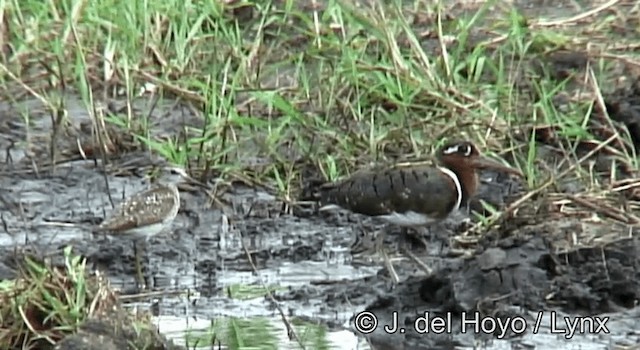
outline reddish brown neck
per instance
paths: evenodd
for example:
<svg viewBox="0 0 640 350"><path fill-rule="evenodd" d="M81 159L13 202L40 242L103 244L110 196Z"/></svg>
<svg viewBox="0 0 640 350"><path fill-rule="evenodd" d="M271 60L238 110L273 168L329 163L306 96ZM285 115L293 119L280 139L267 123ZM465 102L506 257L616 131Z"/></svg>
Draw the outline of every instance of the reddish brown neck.
<svg viewBox="0 0 640 350"><path fill-rule="evenodd" d="M451 170L457 177L461 187L462 191L462 198L461 205L466 204L471 197L475 194L478 186L478 178L476 170L459 162L443 162L445 167Z"/></svg>

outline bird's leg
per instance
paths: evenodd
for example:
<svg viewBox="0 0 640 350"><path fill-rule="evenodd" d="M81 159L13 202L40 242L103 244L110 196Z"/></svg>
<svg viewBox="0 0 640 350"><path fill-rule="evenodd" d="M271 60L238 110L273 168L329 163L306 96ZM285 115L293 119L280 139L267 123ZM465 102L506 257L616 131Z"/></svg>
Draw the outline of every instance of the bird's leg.
<svg viewBox="0 0 640 350"><path fill-rule="evenodd" d="M416 256L408 249L406 247L402 247L401 249L402 253L406 255L408 257L422 270L427 274L425 275L431 275L432 271L432 269Z"/></svg>
<svg viewBox="0 0 640 350"><path fill-rule="evenodd" d="M399 283L399 278L389 258L384 245L384 240L386 236L386 228L384 228L376 232L369 232L368 237L364 238L365 243L364 244L369 246L364 249L370 252L372 248L376 254L380 254L382 256L385 267L389 274L392 280L393 287ZM359 250L358 243L364 243L355 241L357 242L352 245L352 250ZM373 248L371 245L371 241L369 241L367 245L366 240L373 238ZM360 227L362 227L362 222L360 222Z"/></svg>
<svg viewBox="0 0 640 350"><path fill-rule="evenodd" d="M399 284L400 279L392 263L387 254L386 250L383 248L381 252L385 264L385 268L386 268L390 276L391 280L392 288Z"/></svg>
<svg viewBox="0 0 640 350"><path fill-rule="evenodd" d="M425 241L425 236L430 236L429 228L422 226L418 227L415 228L415 229L417 236L418 241L424 246L425 250L429 247L428 246L426 239Z"/></svg>
<svg viewBox="0 0 640 350"><path fill-rule="evenodd" d="M374 245L376 252L378 252L384 249L384 240L386 236L386 229L385 231L384 229L379 232L378 233L375 238L375 242Z"/></svg>
<svg viewBox="0 0 640 350"><path fill-rule="evenodd" d="M133 244L134 252L135 263L136 273L136 281L138 285L138 289L144 289L145 285L144 275L143 275L141 267L141 263L139 251L138 252L137 240L134 240Z"/></svg>
<svg viewBox="0 0 640 350"><path fill-rule="evenodd" d="M402 227L402 240L400 243L400 252L406 256L422 270L428 275L432 274L432 269L412 253L410 246L411 240L417 240L423 245L426 251L428 246L426 241L424 237L426 232L428 234L426 227L414 227L415 232L410 232L407 227Z"/></svg>
<svg viewBox="0 0 640 350"><path fill-rule="evenodd" d="M420 231L420 227L415 227L411 232L408 227L402 227L400 233L399 237L398 246L399 250L411 250L412 243L417 241L426 249L428 245L424 238L424 234Z"/></svg>
<svg viewBox="0 0 640 350"><path fill-rule="evenodd" d="M384 240L386 236L386 228L379 232L375 240L375 248L378 253L382 255L385 267L387 270L391 278L393 287L399 283L399 277L391 261L388 256L387 251L384 245Z"/></svg>

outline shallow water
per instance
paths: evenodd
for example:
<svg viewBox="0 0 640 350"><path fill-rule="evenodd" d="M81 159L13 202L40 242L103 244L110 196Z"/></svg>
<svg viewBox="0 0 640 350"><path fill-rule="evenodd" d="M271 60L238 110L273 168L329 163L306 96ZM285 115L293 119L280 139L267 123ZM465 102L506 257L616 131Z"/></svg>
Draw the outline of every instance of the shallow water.
<svg viewBox="0 0 640 350"><path fill-rule="evenodd" d="M238 186L223 196L236 210L231 214L206 206L207 198L203 193L182 191L182 210L169 230L149 240L143 253L147 259L146 268L152 293L128 305L150 311L160 331L180 343L184 343L186 334L210 331L212 322L223 324L219 333L226 334L233 328L232 318L245 329L264 330L276 344L263 344L261 348L278 349L298 348L287 337L285 327L271 299L266 296L264 285L269 288L290 322L317 324L305 332L302 328L297 335L306 334L316 343L306 348L369 349L363 336L354 331L350 318L382 296L390 295L398 299L406 298L399 292L389 292L386 279L378 274L382 267L379 256L372 254L353 254L351 247L360 232L360 223L350 217L283 214L276 198L265 191ZM95 236L90 233L92 227L111 210L104 177L94 161L76 160L59 165L53 173L45 168L36 173L28 170L31 163L23 149L14 147L10 152L12 162L5 159L0 172L0 207L7 232L0 232L0 246L6 250L27 245L35 247L43 254L61 255L61 247L72 244L75 252L88 257L90 268L100 269L108 275L114 287L128 292L135 284L133 262L133 242L126 238ZM567 341L560 335L542 331L538 334L527 334L514 340L478 339L470 335L456 335L460 344L450 347L457 349L617 349L621 343L638 343L638 317L629 310L616 315L610 334L581 335ZM135 176L123 177L108 175L109 190L115 203L150 184ZM46 140L51 124L42 120L33 124L29 132L32 138ZM79 103L67 103L73 123L79 124L88 120ZM435 268L442 262L435 244L422 258ZM415 269L404 261L395 261L401 277L416 275ZM17 122L7 134L19 140L25 138L26 130ZM0 138L0 149L7 149L8 135ZM249 263L245 249L250 253L258 272ZM494 195L501 191L485 187L484 191ZM378 227L364 219L364 228ZM629 270L629 279L633 281L635 270ZM31 103L29 109L37 110L37 103ZM4 115L19 114L5 109ZM121 163L131 163L131 159L121 159ZM398 335L398 345L404 339ZM250 205L255 208L247 215ZM206 349L210 344L200 342ZM43 155L38 160L49 159Z"/></svg>
<svg viewBox="0 0 640 350"><path fill-rule="evenodd" d="M256 230L243 239L237 228L231 227L220 211L199 209L188 194L183 194L184 208L191 211L199 210L199 226L181 212L170 230L150 239L146 244L146 255L151 276L149 284L163 296L146 299L134 306L157 310L156 322L160 329L177 338L183 338L186 325L206 328L214 320L228 317L247 318L272 318L277 313L264 296L264 285L279 289L302 288L314 282L337 282L362 278L377 273L378 267L354 267L349 264L351 257L350 249L342 243L350 241L350 230L325 228L295 218L251 219L244 223ZM28 244L36 246L42 254L51 254L68 244L73 244L75 253L81 253L110 276L112 287L126 291L135 285L133 270L133 242L125 237L94 236L90 232L94 220L111 211L102 176L94 169L91 161L77 161L60 166L57 171L64 176L3 176L4 200L23 211L4 214L9 234L0 233L0 246L7 248ZM132 193L147 188L148 184L140 179L111 177L109 186L115 202ZM318 310L298 308L294 314L312 319L330 318L345 321L353 314L347 308L339 315L325 315L320 318ZM351 334L351 341L356 343L356 338L349 331L339 331L326 334L328 340L336 338L337 344L344 344L345 332ZM246 258L242 241L247 249L255 254L254 261L259 268L256 275ZM254 196L255 191L245 191L252 200L274 201L273 197L264 193ZM282 337L277 319L270 319L274 339ZM321 238L330 232L340 234L340 239L329 240Z"/></svg>
<svg viewBox="0 0 640 350"><path fill-rule="evenodd" d="M198 319L197 316L188 319L182 316L163 316L155 319L156 324L161 332L174 340L175 344L187 345L183 336L187 332L192 333L191 337L196 338L198 334L206 335L210 333L211 323L208 319ZM312 347L321 342L317 339L312 339L317 335L310 330L299 327L301 336L307 330L306 339L313 338L306 343L306 348L321 349L350 350L366 350L370 349L365 340L354 336L350 331L343 331L327 332L321 335L327 340L320 346ZM266 325L263 321L260 327L270 328L269 330L274 336L277 343L268 348L285 349L301 349L296 341L290 341L287 334L287 330L280 318L275 317L266 318Z"/></svg>

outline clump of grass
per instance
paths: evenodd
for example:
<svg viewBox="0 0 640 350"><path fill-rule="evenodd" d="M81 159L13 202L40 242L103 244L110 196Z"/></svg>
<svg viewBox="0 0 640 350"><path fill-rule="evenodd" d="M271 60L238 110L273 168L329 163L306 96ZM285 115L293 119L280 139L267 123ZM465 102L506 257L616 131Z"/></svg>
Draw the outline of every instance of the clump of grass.
<svg viewBox="0 0 640 350"><path fill-rule="evenodd" d="M531 188L543 184L536 161L535 126L558 125L561 136L578 141L594 137L586 132L587 110L579 101L568 106L570 113L555 111L554 98L566 89L567 82L531 73L531 62L543 60L542 66L554 65L547 57L556 50L584 51L607 46L614 20L596 11L590 13L591 24L581 23L579 19L549 21L527 18L522 12L492 0L477 7L417 3L407 7L396 1L355 7L343 2L330 2L316 7L290 1L274 2L209 2L149 1L141 5L117 2L49 2L26 1L14 4L14 21L23 27L12 27L17 51L26 57L18 66L41 66L56 78L46 89L78 90L86 104L93 110L99 85L106 87L101 94L112 97L117 89L128 106L120 112L107 114L105 120L129 131L140 144L180 164L261 185L271 185L287 201L293 201L305 167L314 166L324 178L334 179L370 162L387 158L418 157L428 153L448 138L469 138L492 152L504 147L516 150L517 165L526 171ZM198 122L167 116L151 118L152 111L135 111L135 100L147 93L191 102L197 109ZM611 77L604 65L593 66L596 78L603 81ZM159 138L150 120L156 119L163 133L169 129L174 137ZM21 82L39 92L39 83L25 76ZM619 52L629 40L616 37Z"/></svg>
<svg viewBox="0 0 640 350"><path fill-rule="evenodd" d="M71 249L67 248L64 253L65 259L65 267L54 267L26 256L17 263L20 267L17 279L4 282L0 293L0 344L7 349L35 349L50 348L67 335L74 333L88 316L110 307L114 304L115 298L108 288L108 284L98 276L90 277L86 275L84 260L71 254Z"/></svg>
<svg viewBox="0 0 640 350"><path fill-rule="evenodd" d="M613 124L603 105L621 74L614 66L625 61L637 66L639 58L628 52L637 47L637 35L618 34L623 27L633 28L638 7L595 8L584 13L553 20L537 19L498 1L484 1L480 7L455 2L381 1L356 6L342 1L180 1L176 0L122 1L12 1L6 24L14 53L0 74L7 99L18 100L27 94L44 102L52 120L51 139L62 138L67 106L60 97L78 94L90 113L99 143L109 143L108 125L143 147L207 176L215 175L273 189L286 202L295 202L298 190L311 175L334 180L372 162L423 157L448 138L469 138L484 150L507 158L526 174L528 192L505 210L487 208L492 217L480 220L482 230L492 226L503 213L534 206L539 197L547 200L538 206L559 208L558 215L578 212L583 218L596 212L620 222L637 222L637 180L622 182L615 170L602 178L591 171L588 162L605 151L636 171L639 163L625 129ZM50 286L70 288L71 280L37 266L29 267L30 277L11 288L32 293L40 304L46 298L44 317L39 304L27 304L14 293L3 304L13 321L5 338L13 342L53 342L80 322L93 294L89 292L49 293ZM159 113L155 102L145 111L135 103L152 95L159 100L176 100L192 109L189 114L170 107ZM565 64L553 54L564 51L588 57L585 67ZM559 183L573 179L583 184L579 194L564 195ZM98 100L120 99L126 107L116 111L97 108ZM550 149L562 159L556 163L541 156ZM42 154L60 162L63 154L52 149ZM24 123L37 124L34 116L24 114ZM72 308L58 300L77 300Z"/></svg>
<svg viewBox="0 0 640 350"><path fill-rule="evenodd" d="M96 3L79 1L41 2L31 0L15 2L8 22L15 55L10 63L12 81L29 93L48 103L54 125L60 125L66 117L52 90L59 89L63 95L79 93L88 110L95 111L98 97L123 99L126 109L93 116L95 130L113 123L139 145L201 173L204 179L213 174L273 189L285 202L294 202L309 173L333 180L371 162L423 157L449 138L467 138L488 152L506 156L526 173L529 189L543 187L555 170L540 157L541 134L553 130L560 140L559 148L569 163L578 161L580 144L605 142L608 138L593 131L594 117L609 120L603 109L608 83L620 77L613 63L638 60L622 53L636 43L624 35L618 35L621 18L605 6L581 14L553 20L531 18L515 8L492 0L478 6L436 3L375 2L362 6L332 1L317 4L289 1L241 2L237 1L211 2L150 1L136 5L114 1ZM155 113L156 101L146 110L135 109L136 100L151 95L159 99L179 99L190 104L195 115L178 117L174 111ZM616 134L615 144L623 161L637 168L635 153L622 145L629 144L628 135L608 121L607 130ZM563 50L587 57L583 67L574 60L555 59L553 55ZM580 166L565 176L595 183ZM33 79L34 72L45 72L51 80ZM64 134L55 127L50 138ZM54 160L60 152L49 151ZM557 99L568 96L561 105Z"/></svg>

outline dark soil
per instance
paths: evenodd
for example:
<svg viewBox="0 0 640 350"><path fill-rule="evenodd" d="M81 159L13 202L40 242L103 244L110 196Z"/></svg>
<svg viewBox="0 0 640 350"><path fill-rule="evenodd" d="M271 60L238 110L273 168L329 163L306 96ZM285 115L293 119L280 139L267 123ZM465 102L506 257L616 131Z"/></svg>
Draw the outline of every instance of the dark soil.
<svg viewBox="0 0 640 350"><path fill-rule="evenodd" d="M469 214L464 213L430 229L428 250L416 248L414 253L436 270L428 277L405 259L395 265L404 282L392 289L376 253L355 253L356 241L381 227L380 223L351 214L320 215L309 207L294 207L293 213L284 211L284 204L264 191L236 184L217 196L218 203L208 208L210 198L202 192L183 189L181 210L170 233L153 238L146 247L148 286L161 290L193 288L205 298L225 298L225 286L238 282L238 274L253 275L242 242L259 270L276 276L290 290L276 294L277 299L293 316L304 318L311 314L334 329L342 328L357 312L365 310L375 313L381 326L391 324L393 311L398 312L398 325L408 327L404 334L385 335L381 327L367 336L374 347L382 349L424 349L447 348L482 341L489 347L492 342L505 341L543 348L558 347L565 339L552 333L551 315L575 317L612 317L607 325L611 334L580 333L573 338L573 342L610 342L619 343L640 341L634 333L638 326L631 316L639 298L638 253L634 227L610 222L596 222L552 212L549 198L533 198L527 207L530 213L508 217L483 236L460 240L450 239L469 228L459 220ZM29 246L40 254L62 262L61 248L69 244L88 259L90 266L105 270L124 291L135 290L132 241L95 236L88 233L109 208L104 176L94 161L75 160L58 165L55 170L45 165L33 172L31 160L12 148L12 158L5 158L0 179L3 232L0 240L7 254L17 246ZM523 193L524 185L506 176L488 172L483 174L478 196L470 204L471 210L482 211L481 199L500 209L505 207ZM128 176L108 175L110 192L117 203L123 196L146 186L136 175L152 162L142 151L133 151L113 159L114 169L132 169ZM457 328L462 312L503 319L526 320L528 334L485 334L463 333ZM637 91L628 89L617 93L608 102L622 126L634 131L633 110L637 109ZM434 317L451 315L454 327L446 334L418 334L409 330L415 319L426 312ZM62 349L81 348L87 340L111 327L97 327L92 320L79 334L61 344ZM14 277L11 259L0 261L1 279ZM103 334L97 346L117 348L120 340ZM540 139L540 146L555 149L558 138ZM544 311L537 337L531 334L540 311ZM591 244L572 244L573 238L592 237ZM392 234L387 237L387 244L392 250L398 237ZM269 313L273 305L266 299L262 313ZM302 278L298 271L313 271ZM173 306L170 296L162 300Z"/></svg>
<svg viewBox="0 0 640 350"><path fill-rule="evenodd" d="M266 189L235 183L216 195L214 203L204 192L183 188L181 210L170 231L151 239L144 250L148 288L167 293L156 303L165 305L158 314L184 315L184 302L170 293L187 289L198 291L201 298L191 306L198 317L210 319L240 309L246 314L270 317L276 305L267 298L258 306L229 298L226 288L232 284L261 284L246 256L248 251L259 273L287 289L274 296L287 315L325 324L332 330L347 328L368 339L374 349L450 349L480 345L492 349L563 349L569 340L574 348L606 349L640 343L637 303L640 298L637 228L633 209L614 211L610 208L635 208L627 203L640 201L638 186L620 192L615 205L596 197L591 207L569 206L573 194L585 193L585 184L573 178L556 182L478 236L469 227L467 211L431 228L427 250L416 246L413 252L435 271L427 276L406 259L393 263L403 282L393 288L377 254L358 252L369 234L383 226L373 220L346 213L319 215L313 208L295 205L291 210ZM51 120L44 107L34 100L0 105L0 279L15 278L14 249L25 248L62 265L62 247L69 245L87 258L90 267L104 270L123 293L135 291L134 247L131 240L94 236L90 232L110 208L108 192L117 203L124 196L148 186L139 176L154 161L119 130L107 130L113 137L111 166L105 174L87 132L90 120L79 99L66 96L70 126L61 131L64 136L50 142ZM631 84L604 92L604 109L595 105L587 126L594 140L567 140L554 126L524 125L512 135L519 143L505 158L522 159L534 130L539 161L560 172L568 166L566 149L575 149L578 157L588 153L612 135L629 133L634 145L618 139L593 155L595 174L602 183L638 179L638 173L619 153L640 150L640 85L636 74L623 70ZM126 349L125 340L137 336L126 331L131 321L117 313L103 315L87 322L79 333L60 342L58 349ZM580 75L591 58L588 53L570 51L533 59L529 68L557 80L574 79L569 88L581 89ZM489 171L482 174L482 185L468 209L484 213L481 199L502 210L523 194L525 185ZM178 135L183 124L200 125L199 117L186 106L169 100L151 114L151 136ZM460 322L463 314L519 325L526 324L526 331L461 332ZM427 314L433 319L451 319L451 328L439 335L434 331L420 334L413 330L415 320ZM234 160L249 168L262 166L266 160L255 157L255 144L248 144ZM378 327L366 335L354 328L364 310L378 317ZM148 115L149 101L137 101L133 106L135 115ZM582 320L584 327L569 338L566 323ZM27 107L33 124L27 129L17 116ZM382 328L395 322L405 330L389 335ZM58 164L52 168L49 145L56 144ZM387 235L386 244L394 251L398 235ZM77 150L77 143L84 145L89 160L83 160ZM567 100L558 97L556 109L566 108ZM28 135L31 141L28 149L18 146ZM619 178L609 178L614 160ZM112 108L123 101L104 101ZM522 91L533 86L524 80ZM608 332L597 327L604 321ZM311 168L309 178L319 175Z"/></svg>

